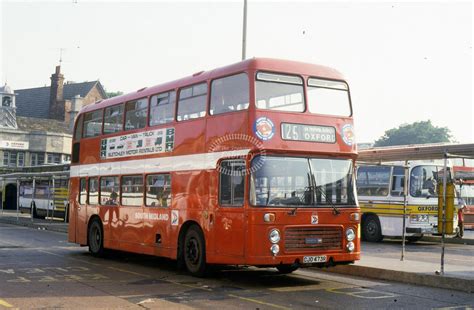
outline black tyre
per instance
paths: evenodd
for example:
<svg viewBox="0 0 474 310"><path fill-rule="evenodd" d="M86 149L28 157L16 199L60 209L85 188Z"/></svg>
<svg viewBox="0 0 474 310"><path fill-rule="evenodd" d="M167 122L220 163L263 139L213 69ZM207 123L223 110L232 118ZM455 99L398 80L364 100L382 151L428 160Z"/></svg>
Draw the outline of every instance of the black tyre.
<svg viewBox="0 0 474 310"><path fill-rule="evenodd" d="M410 243L414 243L422 239L423 238L423 234L419 235L413 236L408 236L406 237L406 241Z"/></svg>
<svg viewBox="0 0 474 310"><path fill-rule="evenodd" d="M364 240L371 242L379 242L383 239L380 222L377 216L375 215L369 215L367 216L366 216L362 223L362 233Z"/></svg>
<svg viewBox="0 0 474 310"><path fill-rule="evenodd" d="M184 240L183 248L184 262L186 268L193 276L202 277L206 274L206 260L205 243L203 234L201 230L198 226L191 226L186 233Z"/></svg>
<svg viewBox="0 0 474 310"><path fill-rule="evenodd" d="M32 211L32 217L35 219L45 219L45 216L42 216L38 215L37 209L35 204L33 201L31 205Z"/></svg>
<svg viewBox="0 0 474 310"><path fill-rule="evenodd" d="M94 256L99 257L103 256L104 252L103 243L103 231L102 226L99 220L98 219L94 219L91 223L88 230L88 238L89 252Z"/></svg>
<svg viewBox="0 0 474 310"><path fill-rule="evenodd" d="M288 274L293 272L297 270L299 267L291 265L280 265L276 267L279 272L279 273L284 274Z"/></svg>
<svg viewBox="0 0 474 310"><path fill-rule="evenodd" d="M33 218L37 218L37 213L35 204L32 201L31 206L31 215Z"/></svg>

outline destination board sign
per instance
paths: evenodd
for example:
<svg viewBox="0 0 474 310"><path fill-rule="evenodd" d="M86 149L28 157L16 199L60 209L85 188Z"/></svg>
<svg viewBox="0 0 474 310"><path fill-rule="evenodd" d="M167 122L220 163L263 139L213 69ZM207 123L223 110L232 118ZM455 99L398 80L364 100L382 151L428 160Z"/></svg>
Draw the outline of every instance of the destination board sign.
<svg viewBox="0 0 474 310"><path fill-rule="evenodd" d="M303 124L285 123L281 123L281 131L282 139L286 140L301 141L311 142L326 143L336 143L336 132L335 128L330 126L310 125Z"/></svg>

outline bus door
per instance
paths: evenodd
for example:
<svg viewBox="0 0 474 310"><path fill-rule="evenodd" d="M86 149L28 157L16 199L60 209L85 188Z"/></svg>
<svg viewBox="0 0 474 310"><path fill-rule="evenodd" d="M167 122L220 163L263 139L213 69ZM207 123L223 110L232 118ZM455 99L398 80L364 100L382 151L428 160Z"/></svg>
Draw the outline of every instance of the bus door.
<svg viewBox="0 0 474 310"><path fill-rule="evenodd" d="M394 214L397 214L397 216L400 220L396 222L391 221L387 221L387 224L390 223L385 230L386 235L403 235L403 220L404 194L405 170L404 166L392 166L391 177L389 196L389 202L390 208ZM409 222L406 222L407 226L409 225Z"/></svg>
<svg viewBox="0 0 474 310"><path fill-rule="evenodd" d="M218 205L215 215L215 247L218 254L233 256L243 256L245 245L245 215L244 202L245 174L246 168L244 160L223 160L220 165L219 182L219 190Z"/></svg>
<svg viewBox="0 0 474 310"><path fill-rule="evenodd" d="M87 179L84 177L79 179L79 191L77 200L73 199L70 203L71 208L70 221L70 225L75 225L75 231L76 233L75 238L76 242L83 244L87 244L87 204L93 203L98 204L98 178L91 178Z"/></svg>
<svg viewBox="0 0 474 310"><path fill-rule="evenodd" d="M409 221L409 224L414 226L426 228L428 231L437 226L437 205L438 201L437 186L438 175L441 168L434 165L419 165L414 167L410 170L409 189L409 204L414 205L416 209L412 209Z"/></svg>
<svg viewBox="0 0 474 310"><path fill-rule="evenodd" d="M121 181L121 203L118 202L119 193L117 190L117 199L116 204L120 205L119 210L120 225L119 232L119 236L120 244L131 246L141 245L143 242L143 203L143 175L134 175L130 176L122 176ZM111 181L111 186L118 188L118 176L117 178ZM116 186L112 184L117 184Z"/></svg>

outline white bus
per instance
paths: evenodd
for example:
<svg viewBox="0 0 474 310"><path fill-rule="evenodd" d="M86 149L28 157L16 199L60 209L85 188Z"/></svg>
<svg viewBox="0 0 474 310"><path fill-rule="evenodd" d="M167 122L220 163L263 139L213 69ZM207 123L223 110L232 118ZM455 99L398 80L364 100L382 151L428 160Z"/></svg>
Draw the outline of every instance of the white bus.
<svg viewBox="0 0 474 310"><path fill-rule="evenodd" d="M381 165L369 165L359 164L357 170L357 193L362 214L362 238L367 241L376 242L381 241L385 236L396 237L403 236L403 220L405 173L405 161L399 162L385 163ZM406 219L406 239L413 242L417 241L425 234L438 234L438 196L437 192L438 178L442 178L443 163L440 159L432 161L407 161L409 171ZM457 227L458 215L455 211L453 227Z"/></svg>
<svg viewBox="0 0 474 310"><path fill-rule="evenodd" d="M20 181L19 194L19 208L22 213L31 213L33 218L43 219L46 217L55 217L64 219L66 215L66 210L68 199L68 178L63 178L59 179L55 179L54 187L50 179L36 179L34 185L32 180Z"/></svg>

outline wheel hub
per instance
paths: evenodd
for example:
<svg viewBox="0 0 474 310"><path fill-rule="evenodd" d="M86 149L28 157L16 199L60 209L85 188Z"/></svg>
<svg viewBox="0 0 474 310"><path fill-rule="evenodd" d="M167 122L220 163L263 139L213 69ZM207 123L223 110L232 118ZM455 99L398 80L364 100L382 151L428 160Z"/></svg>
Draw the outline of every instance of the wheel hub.
<svg viewBox="0 0 474 310"><path fill-rule="evenodd" d="M199 260L199 252L198 245L195 239L192 239L188 241L188 242L186 250L186 255L188 259L188 261L194 264Z"/></svg>

